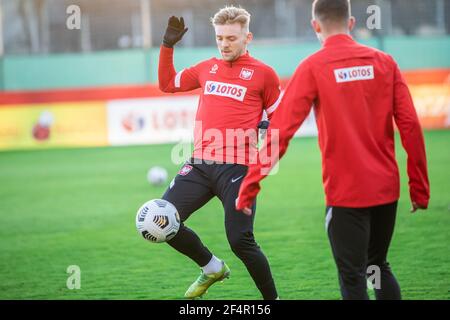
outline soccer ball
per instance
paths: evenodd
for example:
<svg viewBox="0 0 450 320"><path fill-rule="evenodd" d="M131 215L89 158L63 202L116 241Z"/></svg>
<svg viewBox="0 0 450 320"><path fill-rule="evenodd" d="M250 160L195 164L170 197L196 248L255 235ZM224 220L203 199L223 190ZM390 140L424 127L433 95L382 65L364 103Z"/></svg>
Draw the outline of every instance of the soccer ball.
<svg viewBox="0 0 450 320"><path fill-rule="evenodd" d="M147 179L150 184L155 186L159 186L165 184L167 180L168 176L168 175L167 171L163 168L158 166L155 166L150 169L147 174Z"/></svg>
<svg viewBox="0 0 450 320"><path fill-rule="evenodd" d="M180 217L174 205L167 201L162 199L153 199L141 206L137 213L136 220L136 226L139 233L147 240L155 243L159 243L167 241L173 238L179 230L180 224Z"/></svg>

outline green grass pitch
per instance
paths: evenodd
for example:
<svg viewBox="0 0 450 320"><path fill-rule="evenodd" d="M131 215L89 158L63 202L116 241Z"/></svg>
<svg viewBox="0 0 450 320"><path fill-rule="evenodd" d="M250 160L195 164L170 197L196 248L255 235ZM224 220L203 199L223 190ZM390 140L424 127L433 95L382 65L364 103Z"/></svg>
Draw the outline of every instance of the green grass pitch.
<svg viewBox="0 0 450 320"><path fill-rule="evenodd" d="M146 180L146 172L152 165L163 165L173 177L180 166L170 163L171 145L0 152L0 299L181 299L185 291L201 271L195 264L166 245L146 242L135 230L135 214L140 205L149 199L161 197L165 187L151 187ZM320 155L316 138L300 138L292 141L287 154L281 161L279 173L266 179L259 197L255 228L255 236L270 262L281 299L340 299L335 267L324 228L324 200L321 178ZM402 288L404 299L450 299L450 131L434 131L425 133L431 184L430 210L410 215L405 164L406 158L397 136L397 155L401 171L402 187L395 234L391 246L389 260ZM225 260L232 270L230 280L212 286L204 299L260 299L260 295L243 265L229 249L224 231L222 207L219 200L215 199L190 217L186 224L196 231L214 254ZM81 290L70 290L66 287L68 265L78 265L81 269Z"/></svg>

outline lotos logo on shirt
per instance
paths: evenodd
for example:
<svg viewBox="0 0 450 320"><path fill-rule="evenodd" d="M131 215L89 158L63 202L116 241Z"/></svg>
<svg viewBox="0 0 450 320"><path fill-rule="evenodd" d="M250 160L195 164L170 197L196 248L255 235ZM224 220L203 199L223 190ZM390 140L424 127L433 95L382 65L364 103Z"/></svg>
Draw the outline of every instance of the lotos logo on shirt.
<svg viewBox="0 0 450 320"><path fill-rule="evenodd" d="M359 66L355 67L338 69L334 70L335 77L337 83L356 81L363 80L367 80L374 79L374 69L372 65L368 66Z"/></svg>
<svg viewBox="0 0 450 320"><path fill-rule="evenodd" d="M232 84L213 81L207 81L205 86L204 93L206 95L214 95L227 97L243 102L247 89L246 87L241 86Z"/></svg>

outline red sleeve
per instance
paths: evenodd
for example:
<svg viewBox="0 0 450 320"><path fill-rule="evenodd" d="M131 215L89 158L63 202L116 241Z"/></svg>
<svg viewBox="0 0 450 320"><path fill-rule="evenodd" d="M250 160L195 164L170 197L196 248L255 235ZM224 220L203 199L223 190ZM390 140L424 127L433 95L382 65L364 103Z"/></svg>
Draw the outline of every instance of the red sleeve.
<svg viewBox="0 0 450 320"><path fill-rule="evenodd" d="M162 45L160 49L160 55L159 60L158 73L159 87L161 91L170 93L188 91L196 89L200 87L200 84L198 78L198 71L199 67L198 65L190 68L184 69L177 73L174 67L173 58L174 48L168 48Z"/></svg>
<svg viewBox="0 0 450 320"><path fill-rule="evenodd" d="M427 165L425 147L423 134L413 102L407 85L396 63L395 63L394 87L394 116L395 122L399 130L403 147L406 151L408 157L407 164L407 171L409 178L409 184L411 200L426 208L428 204L430 196L430 190L427 169Z"/></svg>
<svg viewBox="0 0 450 320"><path fill-rule="evenodd" d="M259 154L258 163L249 166L248 172L241 185L238 198L237 209L241 210L245 207L251 207L260 189L260 181L268 174L270 170L286 152L289 142L310 112L313 103L317 96L317 88L308 61L301 63L290 80L283 95L280 103L272 118L265 143Z"/></svg>
<svg viewBox="0 0 450 320"><path fill-rule="evenodd" d="M280 102L281 98L280 82L278 77L275 71L271 67L267 67L264 78L264 82L263 101L265 110L269 120L271 120L272 116L274 112L277 108Z"/></svg>

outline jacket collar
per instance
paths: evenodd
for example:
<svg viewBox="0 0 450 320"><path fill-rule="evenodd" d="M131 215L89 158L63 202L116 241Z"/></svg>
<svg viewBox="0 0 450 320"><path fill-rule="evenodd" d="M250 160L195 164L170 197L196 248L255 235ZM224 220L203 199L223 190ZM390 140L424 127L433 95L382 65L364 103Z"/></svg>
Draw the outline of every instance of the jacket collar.
<svg viewBox="0 0 450 320"><path fill-rule="evenodd" d="M226 61L222 59L219 60L224 64L228 66L231 66L239 64L248 62L251 58L251 57L249 53L247 49L246 53L238 57L236 60L232 61Z"/></svg>
<svg viewBox="0 0 450 320"><path fill-rule="evenodd" d="M324 40L323 46L326 47L344 44L345 43L353 43L354 41L351 35L345 34L339 34L328 37L325 41Z"/></svg>

